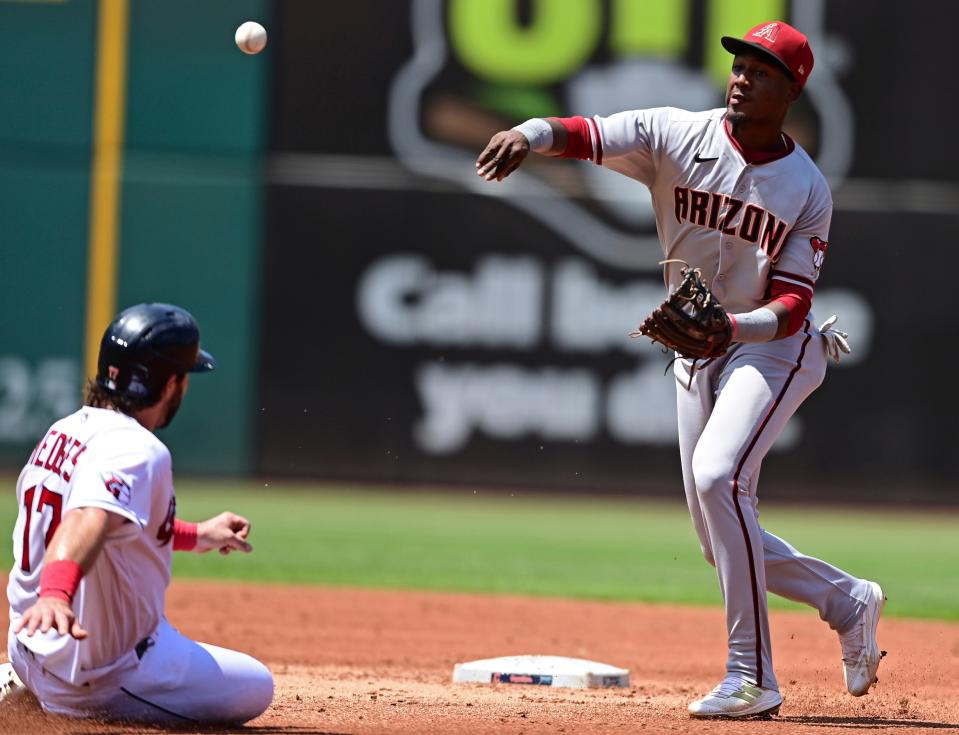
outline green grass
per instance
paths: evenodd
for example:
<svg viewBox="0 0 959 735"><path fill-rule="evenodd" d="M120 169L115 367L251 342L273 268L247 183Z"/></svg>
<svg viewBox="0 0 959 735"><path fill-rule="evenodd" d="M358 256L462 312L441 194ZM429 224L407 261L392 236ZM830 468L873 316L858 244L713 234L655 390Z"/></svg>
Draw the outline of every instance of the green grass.
<svg viewBox="0 0 959 735"><path fill-rule="evenodd" d="M178 516L198 520L228 508L252 518L254 554L246 556L176 554L174 571L177 576L334 585L521 594L612 600L720 604L715 572L702 558L683 503L625 499L515 495L458 489L443 493L317 487L304 485L193 480L178 483ZM889 615L959 620L959 543L959 514L953 512L871 511L764 504L763 525L807 554L823 558L853 573L881 581L890 597ZM9 538L14 508L6 507L0 515L0 533ZM771 606L795 609L799 606L771 596Z"/></svg>

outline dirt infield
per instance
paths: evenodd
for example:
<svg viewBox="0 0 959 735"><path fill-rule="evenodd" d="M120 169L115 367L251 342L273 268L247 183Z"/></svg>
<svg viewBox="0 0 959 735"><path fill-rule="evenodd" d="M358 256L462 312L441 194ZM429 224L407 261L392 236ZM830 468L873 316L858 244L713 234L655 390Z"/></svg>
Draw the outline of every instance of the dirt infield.
<svg viewBox="0 0 959 735"><path fill-rule="evenodd" d="M844 694L837 638L814 614L774 613L772 622L777 670L785 702L780 716L771 720L733 723L688 720L685 703L713 687L724 673L724 629L721 610L509 597L207 583L176 582L169 593L169 620L193 638L246 651L266 661L275 672L277 689L273 706L252 724L229 732L268 733L625 733L629 732L806 734L863 731L872 733L959 732L959 624L885 620L880 624L880 643L890 653L879 670L881 683L870 695L857 699ZM603 661L630 669L632 686L627 689L581 691L517 685L451 685L450 680L454 662L519 653L557 654ZM45 715L30 698L0 704L0 733L91 733L150 732L155 730L66 720Z"/></svg>

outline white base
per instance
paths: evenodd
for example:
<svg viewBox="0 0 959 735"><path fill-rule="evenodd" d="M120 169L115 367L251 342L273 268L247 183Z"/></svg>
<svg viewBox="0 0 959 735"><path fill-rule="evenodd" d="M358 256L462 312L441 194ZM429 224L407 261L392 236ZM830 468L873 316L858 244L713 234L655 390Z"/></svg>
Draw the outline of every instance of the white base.
<svg viewBox="0 0 959 735"><path fill-rule="evenodd" d="M578 688L629 687L629 670L598 662L566 657L543 655L517 655L455 664L453 675L453 683L518 684Z"/></svg>

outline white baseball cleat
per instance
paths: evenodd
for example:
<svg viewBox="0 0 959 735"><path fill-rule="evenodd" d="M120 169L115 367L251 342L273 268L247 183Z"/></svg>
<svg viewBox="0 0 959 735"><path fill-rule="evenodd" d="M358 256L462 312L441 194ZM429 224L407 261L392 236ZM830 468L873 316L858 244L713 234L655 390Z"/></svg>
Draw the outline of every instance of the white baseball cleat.
<svg viewBox="0 0 959 735"><path fill-rule="evenodd" d="M877 627L886 599L881 587L876 582L869 582L870 591L863 614L854 626L848 631L839 635L842 651L842 658L844 666L844 678L847 689L852 696L861 696L867 694L871 686L878 681L876 675L879 664L886 651L880 651L876 637Z"/></svg>
<svg viewBox="0 0 959 735"><path fill-rule="evenodd" d="M784 699L778 691L758 687L753 683L740 677L727 677L724 681L704 697L691 703L688 708L690 716L696 718L733 718L766 717L777 714Z"/></svg>
<svg viewBox="0 0 959 735"><path fill-rule="evenodd" d="M8 663L4 663L0 665L0 701L2 701L15 691L23 687L23 684L14 670L12 664Z"/></svg>

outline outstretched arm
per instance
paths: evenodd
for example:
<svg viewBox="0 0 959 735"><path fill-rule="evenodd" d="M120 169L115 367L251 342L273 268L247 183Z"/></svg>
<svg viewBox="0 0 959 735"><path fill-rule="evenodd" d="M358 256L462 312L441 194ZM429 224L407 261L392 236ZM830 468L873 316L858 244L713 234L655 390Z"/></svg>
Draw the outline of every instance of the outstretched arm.
<svg viewBox="0 0 959 735"><path fill-rule="evenodd" d="M108 535L128 521L119 515L97 507L84 507L68 511L52 538L44 558L38 601L28 608L14 627L14 635L25 629L30 637L38 630L44 634L54 627L61 636L69 634L78 639L86 638L88 634L81 626L72 608L72 599L81 578L93 565Z"/></svg>

